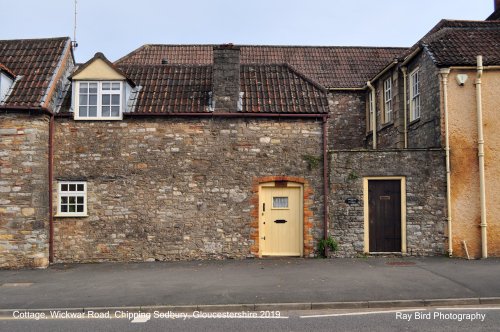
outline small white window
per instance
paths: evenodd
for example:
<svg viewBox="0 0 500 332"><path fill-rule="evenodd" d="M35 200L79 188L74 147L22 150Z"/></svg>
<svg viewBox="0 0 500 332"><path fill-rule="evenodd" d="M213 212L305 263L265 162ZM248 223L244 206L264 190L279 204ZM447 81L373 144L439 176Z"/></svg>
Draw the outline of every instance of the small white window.
<svg viewBox="0 0 500 332"><path fill-rule="evenodd" d="M66 182L59 182L58 187L58 216L87 216L87 189L86 182L64 181Z"/></svg>
<svg viewBox="0 0 500 332"><path fill-rule="evenodd" d="M410 74L410 121L416 120L416 119L420 118L420 89L419 84L420 86L419 77L419 70L417 69Z"/></svg>
<svg viewBox="0 0 500 332"><path fill-rule="evenodd" d="M390 77L389 79L385 80L384 83L384 123L387 123L393 120L392 98L392 82Z"/></svg>
<svg viewBox="0 0 500 332"><path fill-rule="evenodd" d="M374 114L373 95L371 91L368 94L368 107L367 132L371 131L373 130L372 126L373 116Z"/></svg>
<svg viewBox="0 0 500 332"><path fill-rule="evenodd" d="M91 82L86 82L82 81L77 83L75 98L76 99L75 108L75 119L95 120L122 119L122 82L105 81Z"/></svg>
<svg viewBox="0 0 500 332"><path fill-rule="evenodd" d="M273 209L287 209L288 207L288 197L273 197Z"/></svg>

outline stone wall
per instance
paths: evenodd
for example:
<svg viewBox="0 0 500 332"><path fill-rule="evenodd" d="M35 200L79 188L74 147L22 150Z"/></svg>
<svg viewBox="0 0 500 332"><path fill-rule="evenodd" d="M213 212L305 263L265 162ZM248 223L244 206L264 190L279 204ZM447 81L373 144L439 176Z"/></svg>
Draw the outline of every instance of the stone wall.
<svg viewBox="0 0 500 332"><path fill-rule="evenodd" d="M422 51L408 66L408 70L407 97L410 101L410 75L413 70L418 67L420 74L420 97L421 111L420 118L410 122L408 117L408 148L418 148L441 147L440 108L440 83L438 73L439 71L426 51ZM410 112L410 104L408 104L408 115Z"/></svg>
<svg viewBox="0 0 500 332"><path fill-rule="evenodd" d="M336 151L332 152L331 167L330 234L339 241L339 251L335 255L352 257L363 253L364 235L363 184L363 177L382 176L406 176L407 216L407 251L409 255L439 255L445 253L446 239L446 182L444 162L444 150L392 150L390 151ZM349 205L344 201L351 197L359 199L359 204Z"/></svg>
<svg viewBox="0 0 500 332"><path fill-rule="evenodd" d="M389 149L404 148L404 131L403 86L403 82L398 67L381 76L374 85L376 88L376 101L377 123L377 149ZM384 95L384 82L391 77L392 87L392 103L393 117L391 121L386 120L384 114L385 110ZM371 147L371 137L370 135L368 147Z"/></svg>
<svg viewBox="0 0 500 332"><path fill-rule="evenodd" d="M136 118L128 117L123 121L79 121L56 117L55 179L86 180L88 187L88 217L78 218L55 217L55 257L57 262L136 261L195 259L243 258L255 256L254 221L255 201L252 196L256 179L272 176L285 176L301 178L307 185L308 220L303 223L310 226L307 248L315 248L315 240L322 237L322 166L311 161L322 159L322 133L320 120L248 119L149 117ZM58 201L54 191L54 203ZM313 254L309 249L308 256Z"/></svg>
<svg viewBox="0 0 500 332"><path fill-rule="evenodd" d="M365 146L366 126L366 114L365 101L366 93L363 91L333 91L328 94L330 119L329 120L329 143L331 149L348 149L361 148Z"/></svg>
<svg viewBox="0 0 500 332"><path fill-rule="evenodd" d="M43 267L48 266L48 141L49 125L48 116L23 113L8 113L2 112L0 116L0 268Z"/></svg>

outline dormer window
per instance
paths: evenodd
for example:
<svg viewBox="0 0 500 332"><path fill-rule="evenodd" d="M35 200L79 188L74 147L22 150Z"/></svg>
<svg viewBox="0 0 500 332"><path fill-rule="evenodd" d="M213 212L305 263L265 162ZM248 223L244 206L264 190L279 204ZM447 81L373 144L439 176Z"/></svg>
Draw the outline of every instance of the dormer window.
<svg viewBox="0 0 500 332"><path fill-rule="evenodd" d="M71 75L72 85L72 110L75 120L121 120L123 117L123 113L127 111L126 107L132 91L136 86L134 82L127 77L126 74L109 62L102 53L96 53L92 59L82 65Z"/></svg>
<svg viewBox="0 0 500 332"><path fill-rule="evenodd" d="M122 82L106 81L78 81L77 86L78 94L75 107L75 119L87 119L91 120L106 119L122 119L122 94L123 86Z"/></svg>
<svg viewBox="0 0 500 332"><path fill-rule="evenodd" d="M9 90L12 86L14 82L15 78L14 74L3 65L0 62L0 104L2 104L5 100L8 94Z"/></svg>

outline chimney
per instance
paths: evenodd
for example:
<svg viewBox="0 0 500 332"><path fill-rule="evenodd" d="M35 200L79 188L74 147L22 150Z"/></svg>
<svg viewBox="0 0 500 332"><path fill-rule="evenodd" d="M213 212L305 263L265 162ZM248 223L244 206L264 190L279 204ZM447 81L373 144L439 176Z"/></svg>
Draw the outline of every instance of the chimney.
<svg viewBox="0 0 500 332"><path fill-rule="evenodd" d="M240 88L240 48L231 44L226 44L218 46L214 46L213 51L212 87L212 109L216 112L237 112Z"/></svg>

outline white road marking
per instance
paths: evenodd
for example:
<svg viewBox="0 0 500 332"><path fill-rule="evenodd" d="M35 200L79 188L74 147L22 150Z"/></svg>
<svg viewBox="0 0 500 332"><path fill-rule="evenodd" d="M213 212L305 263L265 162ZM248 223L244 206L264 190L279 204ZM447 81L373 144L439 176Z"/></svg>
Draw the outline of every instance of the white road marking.
<svg viewBox="0 0 500 332"><path fill-rule="evenodd" d="M451 308L435 308L435 310L448 311L456 311L461 310L465 311L472 310L500 310L500 307L465 307L461 308L457 307L453 307Z"/></svg>
<svg viewBox="0 0 500 332"><path fill-rule="evenodd" d="M332 314L316 315L312 315L300 316L300 318L310 318L327 317L348 316L364 315L377 314L394 313L399 312L420 311L426 311L429 309L427 308L418 308L414 309L408 309L396 310L376 311L360 312L348 313Z"/></svg>

